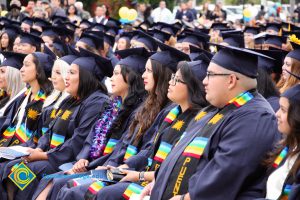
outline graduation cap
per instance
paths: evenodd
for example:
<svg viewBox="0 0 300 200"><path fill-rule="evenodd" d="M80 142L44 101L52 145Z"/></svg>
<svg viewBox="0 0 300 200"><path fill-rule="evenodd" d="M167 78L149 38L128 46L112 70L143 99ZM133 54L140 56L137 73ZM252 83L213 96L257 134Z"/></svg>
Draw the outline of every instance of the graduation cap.
<svg viewBox="0 0 300 200"><path fill-rule="evenodd" d="M68 55L64 56L58 59L61 60L62 60L66 62L67 64L71 65L73 61L77 59L78 58L80 58L78 56L74 55Z"/></svg>
<svg viewBox="0 0 300 200"><path fill-rule="evenodd" d="M64 22L63 25L67 28L73 31L74 31L78 28L80 27L75 24L71 22Z"/></svg>
<svg viewBox="0 0 300 200"><path fill-rule="evenodd" d="M282 97L286 97L291 103L291 101L295 102L299 104L300 102L299 103L300 99L300 84L296 84L296 85L290 88L284 92L281 96ZM298 78L299 79L300 81L300 78Z"/></svg>
<svg viewBox="0 0 300 200"><path fill-rule="evenodd" d="M44 53L49 55L53 60L56 60L57 57L55 53L52 51L45 45L43 51Z"/></svg>
<svg viewBox="0 0 300 200"><path fill-rule="evenodd" d="M130 41L133 36L134 36L134 32L123 32L119 35L119 39L122 38L123 38L128 41Z"/></svg>
<svg viewBox="0 0 300 200"><path fill-rule="evenodd" d="M196 46L190 45L190 58L192 61L200 59L206 59L206 61L210 62L210 61L213 56L213 54L203 49L195 47ZM201 56L203 53L205 56L206 57Z"/></svg>
<svg viewBox="0 0 300 200"><path fill-rule="evenodd" d="M152 35L153 35L153 37L164 43L164 42L169 40L171 36L171 34L155 29L153 30L149 30L148 33Z"/></svg>
<svg viewBox="0 0 300 200"><path fill-rule="evenodd" d="M217 30L221 30L228 29L227 23L214 22L211 26L210 29Z"/></svg>
<svg viewBox="0 0 300 200"><path fill-rule="evenodd" d="M43 28L47 26L51 26L51 23L43 19L39 18L35 18L34 21L34 25L37 26L42 27Z"/></svg>
<svg viewBox="0 0 300 200"><path fill-rule="evenodd" d="M111 46L112 47L114 45L115 41L115 37L111 35L109 35L105 33L104 33L103 37L104 41L105 42Z"/></svg>
<svg viewBox="0 0 300 200"><path fill-rule="evenodd" d="M0 23L3 24L10 24L12 21L6 17L0 17Z"/></svg>
<svg viewBox="0 0 300 200"><path fill-rule="evenodd" d="M43 28L42 36L57 37L60 35L58 34L60 30L60 28L56 26L50 26L52 25L48 26L47 26Z"/></svg>
<svg viewBox="0 0 300 200"><path fill-rule="evenodd" d="M57 57L53 57L53 55L45 53L39 52L34 52L33 55L37 58L39 63L40 63L40 65L44 70L47 77L50 77L51 75L53 65L56 58Z"/></svg>
<svg viewBox="0 0 300 200"><path fill-rule="evenodd" d="M52 19L52 24L57 25L55 24L63 23L69 21L69 19L65 16L58 15L54 15L53 17L52 15L51 21Z"/></svg>
<svg viewBox="0 0 300 200"><path fill-rule="evenodd" d="M197 28L196 26L195 30L196 32L200 32L205 34L209 34L210 30L211 29L201 28Z"/></svg>
<svg viewBox="0 0 300 200"><path fill-rule="evenodd" d="M55 38L53 42L53 47L62 55L66 55L68 52L68 48L66 44L61 40L59 38Z"/></svg>
<svg viewBox="0 0 300 200"><path fill-rule="evenodd" d="M150 59L160 62L161 64L170 69L174 72L177 70L177 65L179 61L189 61L190 59L188 55L178 50L163 43L159 42L157 42L158 45L161 50L160 52L157 52L150 57Z"/></svg>
<svg viewBox="0 0 300 200"><path fill-rule="evenodd" d="M78 52L72 45L68 44L67 45L67 54L70 55L74 55L78 57L80 56L79 50Z"/></svg>
<svg viewBox="0 0 300 200"><path fill-rule="evenodd" d="M255 78L257 77L258 69L257 65L258 63L258 56L264 57L268 57L264 55L251 50L230 46L226 46L215 44L219 50L217 52L213 57L211 61L211 62L216 64L226 69L240 73L246 76L251 78Z"/></svg>
<svg viewBox="0 0 300 200"><path fill-rule="evenodd" d="M41 45L42 41L42 39L41 38L37 36L26 32L22 32L20 38L20 43L27 43L33 46L38 47Z"/></svg>
<svg viewBox="0 0 300 200"><path fill-rule="evenodd" d="M141 23L136 27L134 27L138 30L147 31L150 27L151 26L149 22L147 21L145 21ZM143 28L143 26L145 27L147 28Z"/></svg>
<svg viewBox="0 0 300 200"><path fill-rule="evenodd" d="M121 25L121 22L120 21L110 17L106 23L105 25L109 27L118 27L118 29Z"/></svg>
<svg viewBox="0 0 300 200"><path fill-rule="evenodd" d="M281 36L267 34L265 38L265 42L264 43L266 44L270 44L275 45L281 48L283 43L287 42L283 40L286 40Z"/></svg>
<svg viewBox="0 0 300 200"><path fill-rule="evenodd" d="M202 44L205 49L206 49L207 45L208 40L209 42L210 37L209 35L198 32L190 32L185 31L184 34L179 35L178 38L179 40L182 39L182 42L187 42L191 44L195 45L199 47L201 47Z"/></svg>
<svg viewBox="0 0 300 200"><path fill-rule="evenodd" d="M252 50L254 51L265 55L269 57L259 57L258 62L258 67L263 69L269 73L270 74L274 72L275 73L281 74L282 70L283 61L285 57L288 52L287 51L279 50Z"/></svg>
<svg viewBox="0 0 300 200"><path fill-rule="evenodd" d="M20 28L14 25L6 24L5 24L2 26L2 30L4 27L3 33L7 33L10 37L15 38L16 38L18 34L20 34L21 31Z"/></svg>
<svg viewBox="0 0 300 200"><path fill-rule="evenodd" d="M112 76L113 72L113 67L111 62L112 61L108 59L93 53L87 50L80 48L80 56L82 56L78 58L73 61L72 64L75 64L79 66L79 68L83 69L90 72L91 74L95 75L95 76L98 80L102 81L105 76L110 77Z"/></svg>
<svg viewBox="0 0 300 200"><path fill-rule="evenodd" d="M172 25L175 27L180 30L182 29L183 25L181 21L179 20L178 20Z"/></svg>
<svg viewBox="0 0 300 200"><path fill-rule="evenodd" d="M290 42L293 48L293 50L288 53L287 56L288 57L290 57L299 61L300 61L300 44L293 41L293 37L294 39L293 35L291 38L290 36Z"/></svg>
<svg viewBox="0 0 300 200"><path fill-rule="evenodd" d="M79 28L81 24L82 25L83 25L87 27L88 28L90 28L93 24L93 23L85 19L83 19L80 23Z"/></svg>
<svg viewBox="0 0 300 200"><path fill-rule="evenodd" d="M40 37L42 33L42 32L39 31L33 28L30 28L30 34Z"/></svg>
<svg viewBox="0 0 300 200"><path fill-rule="evenodd" d="M282 31L282 36L287 37L291 35L294 35L298 38L300 38L300 31Z"/></svg>
<svg viewBox="0 0 300 200"><path fill-rule="evenodd" d="M153 37L146 33L142 31L138 30L136 31L137 35L137 38L135 40L142 43L151 51L156 51L157 49L157 43L155 39Z"/></svg>
<svg viewBox="0 0 300 200"><path fill-rule="evenodd" d="M121 60L116 64L121 65L125 65L128 67L141 74L145 71L145 65L151 53L149 52L144 48L130 48L132 49L127 49L114 52L121 57Z"/></svg>
<svg viewBox="0 0 300 200"><path fill-rule="evenodd" d="M171 34L171 35L176 36L177 34L181 28L179 28L175 26L173 25L175 24L169 24L161 22L158 22L154 25L158 27L158 29L164 32Z"/></svg>
<svg viewBox="0 0 300 200"><path fill-rule="evenodd" d="M266 30L272 30L278 32L279 32L281 28L281 24L277 23L267 23L266 28Z"/></svg>
<svg viewBox="0 0 300 200"><path fill-rule="evenodd" d="M117 27L111 27L98 23L95 24L88 29L91 29L96 31L100 31L103 32L108 33L113 36L116 36L118 34L119 28Z"/></svg>
<svg viewBox="0 0 300 200"><path fill-rule="evenodd" d="M100 37L93 32L87 31L83 32L83 33L78 41L82 42L94 48L99 49L99 48L103 49L103 37Z"/></svg>
<svg viewBox="0 0 300 200"><path fill-rule="evenodd" d="M252 33L254 35L258 34L260 32L260 28L258 27L251 27L247 26L246 28L245 26L244 33Z"/></svg>
<svg viewBox="0 0 300 200"><path fill-rule="evenodd" d="M192 71L194 76L201 81L203 81L205 78L207 74L207 69L209 64L210 63L203 60L198 60L196 61L187 62L188 65Z"/></svg>
<svg viewBox="0 0 300 200"><path fill-rule="evenodd" d="M22 23L28 24L28 25L32 26L34 22L34 19L29 17L25 17L22 21Z"/></svg>
<svg viewBox="0 0 300 200"><path fill-rule="evenodd" d="M1 66L7 66L15 68L19 70L21 69L23 65L23 61L26 56L26 54L17 53L15 52L10 52L5 51L1 52L1 53L5 58L3 62L2 61Z"/></svg>
<svg viewBox="0 0 300 200"><path fill-rule="evenodd" d="M244 39L243 35L239 34L226 33L222 33L223 41L223 42L228 44L232 46L243 48L244 46Z"/></svg>

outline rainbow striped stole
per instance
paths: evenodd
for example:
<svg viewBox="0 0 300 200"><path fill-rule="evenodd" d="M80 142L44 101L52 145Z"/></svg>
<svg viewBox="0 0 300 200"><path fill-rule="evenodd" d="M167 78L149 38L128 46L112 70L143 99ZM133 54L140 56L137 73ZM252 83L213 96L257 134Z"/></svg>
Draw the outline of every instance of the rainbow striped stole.
<svg viewBox="0 0 300 200"><path fill-rule="evenodd" d="M165 117L164 121L171 124L177 117L180 112L180 108L181 107L177 106L172 109L170 111L166 117Z"/></svg>
<svg viewBox="0 0 300 200"><path fill-rule="evenodd" d="M98 192L99 191L104 187L107 185L103 182L101 181L97 181L93 183L89 186L89 187L84 197L85 200L91 200L95 199L96 196Z"/></svg>
<svg viewBox="0 0 300 200"><path fill-rule="evenodd" d="M50 147L53 148L57 147L58 146L64 142L65 138L66 137L55 133L53 133L51 138Z"/></svg>
<svg viewBox="0 0 300 200"><path fill-rule="evenodd" d="M27 141L31 136L32 135L32 131L29 131L31 130L25 128L25 124L23 123L22 123L19 128L15 131L15 136L23 143Z"/></svg>
<svg viewBox="0 0 300 200"><path fill-rule="evenodd" d="M242 106L255 97L251 94L251 93L247 91L247 92L242 93L236 97L229 101L230 102L226 105L230 104L234 104L236 107L240 107Z"/></svg>
<svg viewBox="0 0 300 200"><path fill-rule="evenodd" d="M136 155L138 151L137 147L133 146L134 145L129 145L126 150L125 156L124 157L124 161L128 159L132 156Z"/></svg>
<svg viewBox="0 0 300 200"><path fill-rule="evenodd" d="M16 128L15 126L11 127L13 126L9 126L3 133L3 137L5 138L9 138L13 137L15 132Z"/></svg>
<svg viewBox="0 0 300 200"><path fill-rule="evenodd" d="M285 185L283 192L284 193L280 196L279 200L288 200L289 195L291 191L292 185Z"/></svg>
<svg viewBox="0 0 300 200"><path fill-rule="evenodd" d="M155 160L161 163L163 162L171 150L172 149L172 145L168 143L164 142L161 142L160 146L159 146L158 150L155 155L154 157L154 161Z"/></svg>
<svg viewBox="0 0 300 200"><path fill-rule="evenodd" d="M275 160L273 164L273 167L276 168L280 165L283 160L284 160L288 153L288 149L289 151L288 147L285 147L280 153Z"/></svg>
<svg viewBox="0 0 300 200"><path fill-rule="evenodd" d="M43 101L47 98L46 97L45 93L41 90L39 90L39 91L35 96L33 100L34 101Z"/></svg>
<svg viewBox="0 0 300 200"><path fill-rule="evenodd" d="M192 141L185 149L182 155L185 156L192 157L198 159L200 159L204 152L204 150L207 144L209 139L204 137L197 137L192 140Z"/></svg>
<svg viewBox="0 0 300 200"><path fill-rule="evenodd" d="M143 189L143 187L135 183L131 183L127 188L123 194L122 196L127 200L129 200L132 195L135 194L140 194Z"/></svg>
<svg viewBox="0 0 300 200"><path fill-rule="evenodd" d="M82 176L82 177L71 179L71 180L67 182L67 187L70 188L75 187L86 184L91 184L96 181L98 181L94 178L90 178L90 176Z"/></svg>
<svg viewBox="0 0 300 200"><path fill-rule="evenodd" d="M110 154L112 152L116 145L119 140L115 139L111 139L113 138L109 139L109 140L106 146L105 147L103 154L104 155Z"/></svg>

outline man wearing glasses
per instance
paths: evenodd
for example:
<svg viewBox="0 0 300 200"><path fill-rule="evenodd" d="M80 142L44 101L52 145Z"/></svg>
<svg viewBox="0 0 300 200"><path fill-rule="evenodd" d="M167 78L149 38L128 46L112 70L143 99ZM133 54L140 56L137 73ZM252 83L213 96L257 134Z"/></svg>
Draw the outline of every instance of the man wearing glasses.
<svg viewBox="0 0 300 200"><path fill-rule="evenodd" d="M155 178L155 182L146 186L142 192L142 196L151 193L151 200L167 199L178 200L198 199L196 200L253 199L263 197L264 181L266 170L262 163L265 157L279 137L275 114L269 104L257 91L257 64L258 56L263 56L251 51L233 47L221 47L212 59L207 71L207 75L203 82L205 87L207 101L211 104L197 115L186 131L185 135L172 150L161 166Z"/></svg>

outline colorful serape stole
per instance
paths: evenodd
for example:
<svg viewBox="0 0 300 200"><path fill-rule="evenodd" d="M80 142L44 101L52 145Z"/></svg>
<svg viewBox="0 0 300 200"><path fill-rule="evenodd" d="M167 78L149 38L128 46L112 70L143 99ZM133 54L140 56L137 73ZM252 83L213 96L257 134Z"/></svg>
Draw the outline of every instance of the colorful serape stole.
<svg viewBox="0 0 300 200"><path fill-rule="evenodd" d="M103 182L101 181L97 181L93 183L89 186L89 187L84 197L85 200L94 200L97 194L102 188L106 186L107 185Z"/></svg>
<svg viewBox="0 0 300 200"><path fill-rule="evenodd" d="M10 138L14 136L15 131L16 127L15 126L13 127L9 126L3 133L4 138Z"/></svg>
<svg viewBox="0 0 300 200"><path fill-rule="evenodd" d="M207 144L209 139L208 138L200 137L195 137L192 142L186 147L183 153L183 156L187 156L192 157L198 159L202 156L205 148Z"/></svg>
<svg viewBox="0 0 300 200"><path fill-rule="evenodd" d="M171 124L177 117L180 111L180 107L178 106L177 106L171 110L165 118L164 121L169 123Z"/></svg>
<svg viewBox="0 0 300 200"><path fill-rule="evenodd" d="M103 156L104 155L106 155L111 153L115 147L117 143L119 140L113 139L109 139L109 140L104 150Z"/></svg>
<svg viewBox="0 0 300 200"><path fill-rule="evenodd" d="M171 150L172 149L172 145L165 142L161 142L160 146L159 146L158 150L155 155L154 157L154 161L155 160L161 163L163 162Z"/></svg>
<svg viewBox="0 0 300 200"><path fill-rule="evenodd" d="M132 145L129 145L127 148L124 158L124 161L128 159L132 156L136 155L138 151L137 149L138 148Z"/></svg>
<svg viewBox="0 0 300 200"><path fill-rule="evenodd" d="M53 133L51 138L50 147L53 148L57 147L58 146L64 142L65 138L66 137L55 133Z"/></svg>
<svg viewBox="0 0 300 200"><path fill-rule="evenodd" d="M94 178L90 178L89 176L85 176L81 177L72 179L71 180L67 182L67 187L70 188L75 187L86 184L91 184L96 181L98 181Z"/></svg>
<svg viewBox="0 0 300 200"><path fill-rule="evenodd" d="M16 137L21 141L21 143L27 142L26 141L31 137L32 133L33 132L28 129L26 131L25 124L26 123L22 123L18 129L17 129L15 133Z"/></svg>
<svg viewBox="0 0 300 200"><path fill-rule="evenodd" d="M245 92L239 95L231 100L230 100L228 104L234 104L237 108L238 106L238 108L242 106L255 97L251 94L251 93L247 91L248 92Z"/></svg>
<svg viewBox="0 0 300 200"><path fill-rule="evenodd" d="M285 147L280 153L275 160L274 164L273 162L273 167L276 168L280 165L280 163L284 160L288 153L288 147Z"/></svg>
<svg viewBox="0 0 300 200"><path fill-rule="evenodd" d="M123 197L127 200L129 200L132 195L135 194L140 194L143 189L143 187L135 183L131 183L127 188L123 194Z"/></svg>
<svg viewBox="0 0 300 200"><path fill-rule="evenodd" d="M283 192L284 193L280 196L279 200L288 200L289 195L291 191L292 185L285 185Z"/></svg>

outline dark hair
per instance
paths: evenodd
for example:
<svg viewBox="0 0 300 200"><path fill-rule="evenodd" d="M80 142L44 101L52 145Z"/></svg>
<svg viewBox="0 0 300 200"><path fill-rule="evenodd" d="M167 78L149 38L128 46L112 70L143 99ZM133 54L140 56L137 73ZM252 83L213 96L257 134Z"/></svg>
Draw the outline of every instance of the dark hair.
<svg viewBox="0 0 300 200"><path fill-rule="evenodd" d="M205 98L205 93L203 84L201 80L195 76L192 70L186 61L182 61L178 63L177 68L180 72L182 76L183 81L185 82L188 89L188 98L189 104L190 104L192 109L200 109L205 107L209 104L208 103Z"/></svg>
<svg viewBox="0 0 300 200"><path fill-rule="evenodd" d="M267 98L276 96L277 97L281 96L275 84L272 80L270 76L264 69L260 68L258 70L257 85L257 89L260 94L267 99Z"/></svg>
<svg viewBox="0 0 300 200"><path fill-rule="evenodd" d="M74 15L77 15L78 13L78 11L75 5L73 4L72 4L68 6L66 10L66 14L69 15L70 13L69 14L69 9L70 7L74 7L75 11Z"/></svg>
<svg viewBox="0 0 300 200"><path fill-rule="evenodd" d="M299 102L295 101L289 100L289 105L290 103L288 110L287 120L291 130L287 137L282 140L278 145L275 151L269 154L270 158L265 161L265 163L271 166L274 162L277 157L280 153L286 146L289 148L289 152L287 156L294 156L300 153L300 145L299 147L300 139L300 106ZM297 172L300 168L300 160L298 159L293 166L290 172L289 173L295 177Z"/></svg>
<svg viewBox="0 0 300 200"><path fill-rule="evenodd" d="M146 95L146 92L144 88L142 76L130 68L124 65L120 65L121 69L121 73L124 80L128 85L129 86L128 93L126 97L123 101L122 108L119 115L116 120L112 124L110 132L117 132L122 126L125 120L127 119L134 109L138 107L143 100Z"/></svg>
<svg viewBox="0 0 300 200"><path fill-rule="evenodd" d="M8 37L9 40L8 45L6 49L3 49L2 46L1 47L1 51L13 51L13 49L14 41L16 37L14 37L6 32L3 32L0 37L0 42L4 33L5 34L6 33ZM1 42L0 44L1 45Z"/></svg>
<svg viewBox="0 0 300 200"><path fill-rule="evenodd" d="M135 137L133 144L137 146L139 144L140 140L147 129L151 126L159 112L166 106L169 101L167 97L168 83L172 75L172 71L167 67L162 65L160 62L150 59L154 81L154 88L149 94L145 101L144 105L135 116L135 117L129 128L129 137L132 136L137 126L139 126L139 131Z"/></svg>
<svg viewBox="0 0 300 200"><path fill-rule="evenodd" d="M102 83L90 72L86 70L79 67L79 84L78 89L77 96L82 100L89 96L92 93L98 90L100 90L104 93L107 94L107 90L106 86Z"/></svg>
<svg viewBox="0 0 300 200"><path fill-rule="evenodd" d="M48 79L44 70L44 66L40 63L36 55L35 54L31 54L33 57L33 63L35 64L36 68L36 73L37 71L36 78L37 80L41 89L45 92L46 95L48 95L52 92L53 88L53 86L51 82Z"/></svg>

